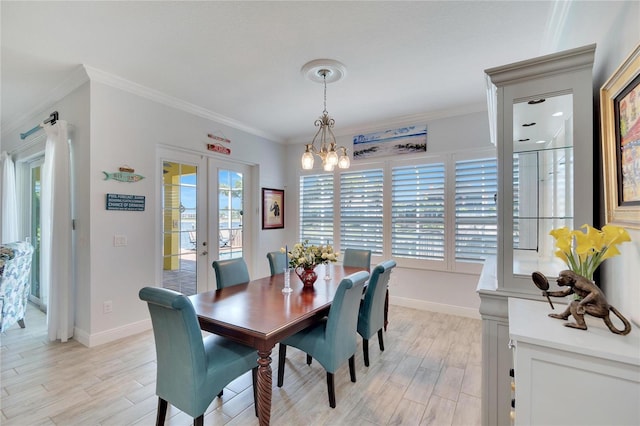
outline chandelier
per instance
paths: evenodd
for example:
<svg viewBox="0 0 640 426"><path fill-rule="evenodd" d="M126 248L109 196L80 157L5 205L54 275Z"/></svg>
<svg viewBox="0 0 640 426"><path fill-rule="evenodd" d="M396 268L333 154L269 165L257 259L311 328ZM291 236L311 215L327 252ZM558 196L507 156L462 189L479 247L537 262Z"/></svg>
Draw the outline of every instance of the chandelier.
<svg viewBox="0 0 640 426"><path fill-rule="evenodd" d="M330 60L316 60L308 63L302 68L302 72L315 81L322 81L324 88L324 108L322 114L313 124L318 128L310 144L306 144L305 151L302 156L301 160L303 169L308 170L312 169L314 165L314 155L319 157L322 161L323 169L328 172L333 171L336 165L341 169L347 169L350 165L350 159L347 153L347 148L337 145L333 131L335 120L329 116L326 106L326 98L327 82L333 82L339 80L344 76L345 72L344 66L339 62Z"/></svg>

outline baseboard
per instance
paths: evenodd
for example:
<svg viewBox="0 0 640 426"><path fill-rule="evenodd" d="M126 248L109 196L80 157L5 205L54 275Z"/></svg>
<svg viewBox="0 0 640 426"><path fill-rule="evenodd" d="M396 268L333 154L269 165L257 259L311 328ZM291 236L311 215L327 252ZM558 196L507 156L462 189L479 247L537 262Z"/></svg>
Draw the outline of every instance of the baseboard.
<svg viewBox="0 0 640 426"><path fill-rule="evenodd" d="M151 319L147 319L102 332L89 335L85 332L76 328L74 330L74 334L73 338L85 346L89 347L93 347L114 341L136 334L152 329Z"/></svg>
<svg viewBox="0 0 640 426"><path fill-rule="evenodd" d="M468 308L458 306L436 303L422 300L400 297L390 296L389 301L390 304L416 309L454 315L477 319L481 319L481 317L478 309Z"/></svg>

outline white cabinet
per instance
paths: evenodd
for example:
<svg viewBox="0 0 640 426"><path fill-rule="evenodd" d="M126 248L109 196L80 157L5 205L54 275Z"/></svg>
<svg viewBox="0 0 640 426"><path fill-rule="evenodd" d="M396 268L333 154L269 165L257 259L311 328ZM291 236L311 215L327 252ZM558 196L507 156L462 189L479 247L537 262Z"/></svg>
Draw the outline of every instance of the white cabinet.
<svg viewBox="0 0 640 426"><path fill-rule="evenodd" d="M588 330L578 330L562 326L564 321L551 318L546 315L552 311L548 303L521 299L510 298L508 303L509 313L509 335L512 341L515 377L515 425L640 425L640 334L635 327L629 335L624 336L613 334L604 325L601 319L586 316Z"/></svg>
<svg viewBox="0 0 640 426"><path fill-rule="evenodd" d="M483 273L483 277L494 276L493 283L483 278L477 287L481 300L480 311L483 321L483 358L482 421L485 426L510 425L511 393L509 370L512 366L512 355L508 347L508 298L541 299L541 294L531 280L531 272L541 271L551 278L566 267L554 255L554 240L549 234L549 230L562 226L576 228L586 223L593 224L593 99L592 72L595 44L486 70L495 93L495 128L498 162L498 254L494 264L487 263L484 269L492 269L490 273Z"/></svg>

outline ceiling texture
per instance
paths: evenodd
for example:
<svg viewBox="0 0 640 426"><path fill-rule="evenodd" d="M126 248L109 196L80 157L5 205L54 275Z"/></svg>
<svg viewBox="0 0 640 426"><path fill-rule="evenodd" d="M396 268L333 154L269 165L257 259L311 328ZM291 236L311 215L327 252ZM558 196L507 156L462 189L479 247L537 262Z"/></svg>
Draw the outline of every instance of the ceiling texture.
<svg viewBox="0 0 640 426"><path fill-rule="evenodd" d="M602 24L624 12L625 2L595 1L537 1L515 2L481 1L355 1L254 1L217 1L33 2L1 1L1 122L3 134L24 124L26 118L38 114L49 116L44 103L75 72L83 66L158 92L208 112L237 127L282 143L298 142L311 137L315 130L313 124L323 109L323 85L306 79L300 69L310 60L327 58L339 61L346 66L346 77L327 86L327 111L336 121L335 134L345 134L351 129L376 127L386 122L408 121L486 109L485 69L600 41Z"/></svg>

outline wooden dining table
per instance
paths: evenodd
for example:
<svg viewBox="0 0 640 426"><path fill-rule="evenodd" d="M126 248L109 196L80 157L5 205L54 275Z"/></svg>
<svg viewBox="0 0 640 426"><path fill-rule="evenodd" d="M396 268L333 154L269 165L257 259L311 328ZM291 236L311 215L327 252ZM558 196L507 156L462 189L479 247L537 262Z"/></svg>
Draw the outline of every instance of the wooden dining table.
<svg viewBox="0 0 640 426"><path fill-rule="evenodd" d="M258 356L257 395L259 425L268 425L270 421L272 392L272 382L271 353L277 343L316 322L327 314L339 284L343 278L362 269L337 265L330 265L330 278L325 278L325 266L317 266L318 278L312 289L304 289L301 281L293 271L290 274L291 293L283 293L284 281L284 273L253 280L245 284L241 284L189 296L197 315L201 329L255 348Z"/></svg>

